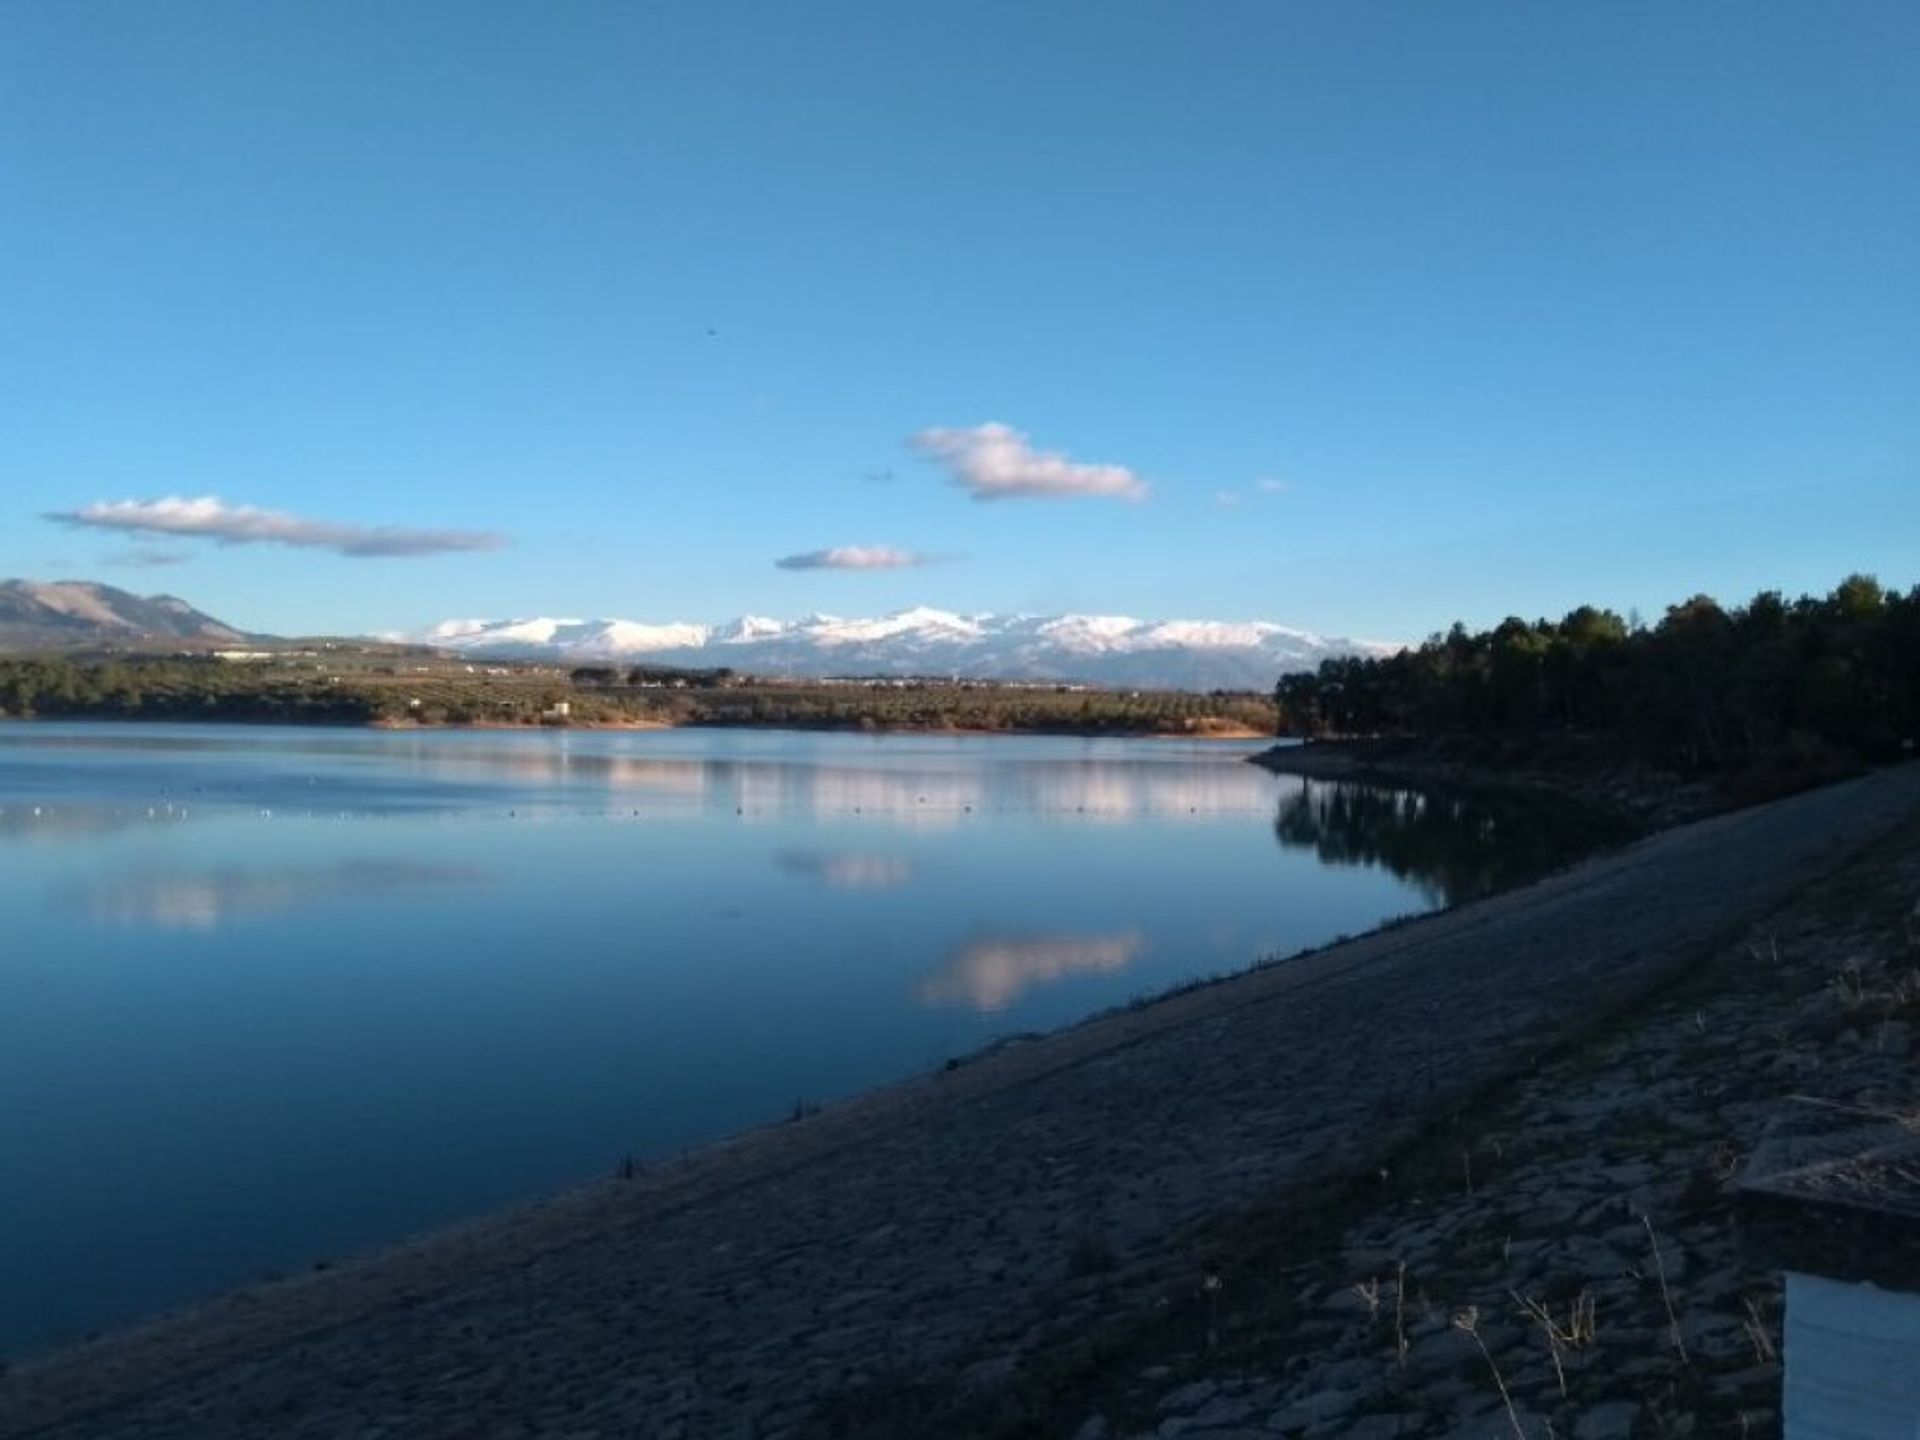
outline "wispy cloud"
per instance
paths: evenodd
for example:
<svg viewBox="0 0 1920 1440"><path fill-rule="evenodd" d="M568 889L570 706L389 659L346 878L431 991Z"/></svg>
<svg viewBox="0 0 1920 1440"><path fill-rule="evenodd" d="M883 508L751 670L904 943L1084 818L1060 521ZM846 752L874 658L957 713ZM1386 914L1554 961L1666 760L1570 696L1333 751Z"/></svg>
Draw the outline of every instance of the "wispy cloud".
<svg viewBox="0 0 1920 1440"><path fill-rule="evenodd" d="M105 563L122 568L157 568L186 563L191 557L186 552L146 547L135 547L125 551L117 552L106 557Z"/></svg>
<svg viewBox="0 0 1920 1440"><path fill-rule="evenodd" d="M1289 493L1293 488L1291 482L1280 478L1267 477L1254 480L1250 488L1251 494L1271 496ZM1240 505L1245 497L1242 491L1227 488L1214 491L1214 503L1221 508L1234 508Z"/></svg>
<svg viewBox="0 0 1920 1440"><path fill-rule="evenodd" d="M383 558L497 549L508 543L505 536L491 532L364 525L311 519L251 506L230 505L213 496L190 498L169 496L158 499L97 502L72 511L52 512L45 517L61 524L130 533L209 538L223 545L268 544L324 549L355 558Z"/></svg>
<svg viewBox="0 0 1920 1440"><path fill-rule="evenodd" d="M774 562L777 567L789 570L886 570L918 567L930 563L930 558L912 552L884 546L842 546L789 555Z"/></svg>
<svg viewBox="0 0 1920 1440"><path fill-rule="evenodd" d="M956 483L978 499L1094 496L1141 500L1147 496L1148 485L1135 471L1121 465L1079 463L1062 454L1035 450L1025 433L1001 423L993 422L971 427L925 429L911 438L912 445L947 469Z"/></svg>

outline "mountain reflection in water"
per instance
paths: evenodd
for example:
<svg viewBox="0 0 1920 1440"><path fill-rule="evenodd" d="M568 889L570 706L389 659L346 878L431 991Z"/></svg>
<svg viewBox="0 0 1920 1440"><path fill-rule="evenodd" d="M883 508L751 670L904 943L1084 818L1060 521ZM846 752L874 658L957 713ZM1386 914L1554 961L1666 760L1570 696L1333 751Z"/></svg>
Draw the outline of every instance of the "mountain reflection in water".
<svg viewBox="0 0 1920 1440"><path fill-rule="evenodd" d="M91 918L100 923L186 930L210 930L230 921L279 913L334 899L362 899L379 892L437 889L475 884L483 877L479 871L466 867L381 859L348 861L324 867L145 874L103 880L83 891L82 905Z"/></svg>
<svg viewBox="0 0 1920 1440"><path fill-rule="evenodd" d="M39 843L92 840L140 825L175 824L188 819L189 811L170 805L132 807L95 805L40 806L36 805L0 805L0 842Z"/></svg>
<svg viewBox="0 0 1920 1440"><path fill-rule="evenodd" d="M913 875L912 863L904 856L867 853L796 850L783 852L776 858L781 870L815 880L835 890L882 890L896 888L907 883Z"/></svg>
<svg viewBox="0 0 1920 1440"><path fill-rule="evenodd" d="M1351 866L1379 866L1420 888L1437 906L1464 903L1538 878L1621 836L1617 828L1590 812L1542 801L1437 790L1415 791L1356 782L1303 780L1299 788L1281 799L1273 830L1282 847L1312 850L1323 863Z"/></svg>
<svg viewBox="0 0 1920 1440"><path fill-rule="evenodd" d="M1265 777L1232 764L1202 766L1133 759L1024 760L1015 755L996 767L955 767L942 756L930 761L878 751L851 764L846 758L774 757L682 758L627 754L563 743L428 750L413 762L416 769L449 784L506 782L576 798L596 791L606 804L641 806L649 814L696 814L720 808L750 820L862 815L916 828L950 828L971 812L1032 813L1109 823L1264 812L1270 790Z"/></svg>

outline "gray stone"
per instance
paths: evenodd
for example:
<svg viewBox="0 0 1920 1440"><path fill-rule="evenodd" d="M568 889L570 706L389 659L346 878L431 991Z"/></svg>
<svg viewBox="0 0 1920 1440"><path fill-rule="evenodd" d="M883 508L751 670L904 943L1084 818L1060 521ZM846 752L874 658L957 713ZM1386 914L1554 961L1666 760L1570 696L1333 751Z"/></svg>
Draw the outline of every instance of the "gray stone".
<svg viewBox="0 0 1920 1440"><path fill-rule="evenodd" d="M1746 1395L1750 1397L1772 1398L1777 1395L1782 1375L1776 1364L1755 1364L1736 1371L1715 1376L1709 1385L1715 1395L1723 1397Z"/></svg>
<svg viewBox="0 0 1920 1440"><path fill-rule="evenodd" d="M1462 1422L1446 1433L1445 1440L1514 1440L1514 1419L1510 1418L1504 1406L1497 1406ZM1547 1421L1518 1406L1516 1412L1520 1433L1532 1440L1546 1440L1549 1428Z"/></svg>
<svg viewBox="0 0 1920 1440"><path fill-rule="evenodd" d="M1155 1433L1156 1440L1267 1440L1266 1432L1237 1425L1214 1425L1201 1423L1196 1416L1175 1416L1163 1421Z"/></svg>
<svg viewBox="0 0 1920 1440"><path fill-rule="evenodd" d="M1362 1417L1341 1433L1341 1440L1398 1440L1398 1437L1416 1435L1424 1427L1420 1415L1412 1413L1378 1413Z"/></svg>
<svg viewBox="0 0 1920 1440"><path fill-rule="evenodd" d="M1516 1234L1527 1236L1554 1237L1565 1234L1573 1224L1581 1209L1580 1202L1563 1200L1530 1209L1516 1218L1514 1225Z"/></svg>
<svg viewBox="0 0 1920 1440"><path fill-rule="evenodd" d="M1364 1297L1349 1284L1327 1291L1317 1304L1319 1309L1343 1315L1362 1315L1370 1313L1371 1309Z"/></svg>
<svg viewBox="0 0 1920 1440"><path fill-rule="evenodd" d="M1323 1388L1346 1390L1350 1389L1370 1391L1378 1389L1382 1383L1383 1364L1374 1358L1356 1357L1319 1365L1315 1372L1316 1383Z"/></svg>
<svg viewBox="0 0 1920 1440"><path fill-rule="evenodd" d="M1636 1403L1628 1401L1612 1401L1590 1408L1574 1424L1574 1440L1630 1440L1634 1421L1640 1408Z"/></svg>
<svg viewBox="0 0 1920 1440"><path fill-rule="evenodd" d="M1599 1173L1611 1185L1623 1188L1631 1188L1648 1184L1659 1178L1659 1173L1653 1166L1642 1163L1630 1163L1603 1167Z"/></svg>
<svg viewBox="0 0 1920 1440"><path fill-rule="evenodd" d="M1450 1373L1466 1360L1477 1358L1477 1351L1466 1335L1450 1328L1424 1336L1411 1343L1406 1356L1406 1369L1416 1374Z"/></svg>
<svg viewBox="0 0 1920 1440"><path fill-rule="evenodd" d="M1161 1398L1156 1408L1163 1414L1192 1411L1205 1404L1217 1394L1220 1388L1218 1382L1203 1379L1186 1384L1170 1392Z"/></svg>
<svg viewBox="0 0 1920 1440"><path fill-rule="evenodd" d="M1267 1427L1270 1431L1300 1430L1312 1425L1343 1418L1351 1414L1361 1400L1356 1392L1337 1390L1320 1390L1295 1400L1270 1418Z"/></svg>
<svg viewBox="0 0 1920 1440"><path fill-rule="evenodd" d="M1553 1268L1592 1280L1607 1280L1623 1274L1628 1267L1628 1262L1610 1246L1590 1236L1576 1236L1569 1242L1559 1263Z"/></svg>
<svg viewBox="0 0 1920 1440"><path fill-rule="evenodd" d="M1499 1408L1501 1403L1496 1393L1489 1389L1472 1389L1456 1395L1451 1408L1453 1416L1462 1421L1474 1420L1482 1415Z"/></svg>
<svg viewBox="0 0 1920 1440"><path fill-rule="evenodd" d="M1185 1418L1193 1426L1200 1429L1227 1428L1237 1426L1250 1419L1257 1408L1250 1400L1230 1395L1219 1395Z"/></svg>
<svg viewBox="0 0 1920 1440"><path fill-rule="evenodd" d="M983 1390L995 1388L1004 1384L1012 1377L1018 1367L1018 1357L1010 1353L985 1359L968 1366L962 1373L963 1382L971 1388Z"/></svg>

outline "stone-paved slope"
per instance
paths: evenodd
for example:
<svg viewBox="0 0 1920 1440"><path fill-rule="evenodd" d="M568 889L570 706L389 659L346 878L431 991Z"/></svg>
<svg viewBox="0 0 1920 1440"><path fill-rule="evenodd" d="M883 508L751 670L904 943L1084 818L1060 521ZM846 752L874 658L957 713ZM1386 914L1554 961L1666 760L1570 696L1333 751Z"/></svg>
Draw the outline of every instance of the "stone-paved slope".
<svg viewBox="0 0 1920 1440"><path fill-rule="evenodd" d="M1667 833L1520 892L1022 1045L664 1166L315 1276L250 1292L18 1368L0 1382L0 1436L588 1435L751 1436L804 1433L822 1401L898 1385L991 1391L1016 1356L1098 1323L1127 1297L1115 1285L1196 1222L1338 1171L1371 1164L1430 1111L1515 1068L1556 1038L1606 1015L1707 952L1713 941L1920 806L1920 767L1911 766Z"/></svg>
<svg viewBox="0 0 1920 1440"><path fill-rule="evenodd" d="M1632 1440L1632 1436L1771 1437L1781 1433L1781 1253L1764 1225L1742 1224L1739 1184L1772 1124L1818 1112L1830 1126L1920 1121L1920 819L1795 898L1645 1008L1494 1092L1396 1158L1390 1175L1305 1242L1287 1212L1249 1217L1186 1278L1189 1292L1216 1276L1214 1345L1176 1324L1157 1325L1088 1387L1083 1422L1069 1409L1055 1435L1195 1440L1460 1440Z"/></svg>

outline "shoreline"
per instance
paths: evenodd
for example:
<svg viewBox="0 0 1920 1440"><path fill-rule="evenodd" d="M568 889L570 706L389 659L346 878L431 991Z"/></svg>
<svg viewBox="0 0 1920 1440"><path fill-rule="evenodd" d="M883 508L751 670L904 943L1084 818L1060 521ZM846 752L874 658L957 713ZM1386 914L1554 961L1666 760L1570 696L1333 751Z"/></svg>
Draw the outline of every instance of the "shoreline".
<svg viewBox="0 0 1920 1440"><path fill-rule="evenodd" d="M677 1414L689 1435L764 1424L764 1433L799 1434L848 1384L833 1356L882 1353L950 1399L978 1388L1001 1325L1086 1328L1161 1283L1182 1235L1215 1214L1358 1174L1484 1087L1635 1003L1747 918L1889 831L1920 804L1920 770L1910 766L1658 834L1531 886L1026 1041L1007 1042L964 1064L864 1094L791 1124L768 1126L672 1160L276 1285L245 1290L72 1348L21 1361L0 1377L0 1434L241 1434L259 1406L294 1396L316 1436L394 1412L411 1417L408 1433L463 1434L486 1412L469 1392L427 1377L468 1364L508 1365L525 1380L509 1402L537 1429L591 1395L603 1420ZM602 1394L646 1356L646 1386ZM774 1368L755 1358L771 1333L791 1348ZM361 1371L364 1384L340 1391L325 1376ZM607 1305L637 1329L603 1332ZM452 1324L468 1326L471 1342L446 1339Z"/></svg>
<svg viewBox="0 0 1920 1440"><path fill-rule="evenodd" d="M1272 747L1248 758L1274 773L1326 780L1348 780L1407 787L1519 797L1571 805L1627 825L1634 833L1647 834L1726 812L1763 799L1781 798L1807 785L1743 801L1702 780L1689 781L1641 768L1564 763L1536 757L1508 765L1486 756L1463 758L1439 753L1436 746L1368 740L1319 740ZM1823 776L1812 784L1828 783L1846 776Z"/></svg>
<svg viewBox="0 0 1920 1440"><path fill-rule="evenodd" d="M1920 1004L1911 990L1912 896L1920 879L1920 815L1911 815L1891 832L1751 921L1750 929L1595 1034L1490 1090L1402 1151L1375 1185L1312 1213L1258 1211L1234 1222L1210 1246L1205 1263L1223 1279L1224 1303L1204 1320L1217 1344L1196 1345L1197 1308L1141 1334L1128 1352L1090 1373L1052 1418L1060 1435L1088 1425L1107 1434L1372 1435L1441 1440L1515 1433L1625 1439L1630 1435L1779 1433L1784 1253L1747 1183L1768 1165L1769 1136L1811 1103L1862 1113L1917 1113ZM1584 1334L1560 1317L1583 1306L1591 1323Z"/></svg>
<svg viewBox="0 0 1920 1440"><path fill-rule="evenodd" d="M864 725L859 723L798 724L748 721L670 721L666 720L531 722L486 721L426 723L397 720L329 720L312 717L286 719L201 716L137 716L102 714L98 715L0 715L0 726L49 724L180 725L274 729L308 728L338 730L369 730L396 733L461 733L465 732L540 733L698 730L740 730L855 735L1008 738L1056 737L1089 739L1245 742L1272 740L1272 735L1249 727L1224 727L1195 732L1057 727L1004 728L943 726Z"/></svg>

